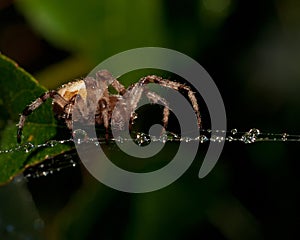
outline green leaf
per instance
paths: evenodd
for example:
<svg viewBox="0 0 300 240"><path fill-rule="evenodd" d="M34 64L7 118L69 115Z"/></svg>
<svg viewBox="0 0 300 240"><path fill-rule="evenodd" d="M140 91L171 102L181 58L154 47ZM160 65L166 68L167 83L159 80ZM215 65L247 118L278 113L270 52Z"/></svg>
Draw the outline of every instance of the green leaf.
<svg viewBox="0 0 300 240"><path fill-rule="evenodd" d="M1 112L0 129L0 179L0 184L7 182L28 167L36 164L48 158L50 158L69 150L71 147L64 144L58 144L54 147L42 147L30 149L32 145L37 146L43 144L57 135L57 130L60 129L57 125L51 107L51 101L48 101L35 111L26 120L23 133L22 145L17 145L16 136L17 129L16 124L19 118L19 113L30 103L47 90L39 85L37 81L29 74L21 68L15 62L0 54L0 108Z"/></svg>

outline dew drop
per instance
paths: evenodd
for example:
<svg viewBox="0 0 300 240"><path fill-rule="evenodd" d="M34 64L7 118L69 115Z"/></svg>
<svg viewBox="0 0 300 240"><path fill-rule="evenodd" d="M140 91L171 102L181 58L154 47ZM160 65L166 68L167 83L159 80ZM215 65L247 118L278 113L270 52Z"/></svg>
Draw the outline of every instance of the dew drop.
<svg viewBox="0 0 300 240"><path fill-rule="evenodd" d="M207 142L209 140L207 136L203 135L201 135L197 137L196 136L195 140L200 142L201 143Z"/></svg>
<svg viewBox="0 0 300 240"><path fill-rule="evenodd" d="M174 133L170 133L172 132L168 133L175 139L179 139L180 137L178 134Z"/></svg>
<svg viewBox="0 0 300 240"><path fill-rule="evenodd" d="M282 135L282 139L281 137L282 141L287 141L288 139L288 134L287 133L283 133Z"/></svg>
<svg viewBox="0 0 300 240"><path fill-rule="evenodd" d="M235 139L231 136L228 136L227 139L230 143L231 142Z"/></svg>
<svg viewBox="0 0 300 240"><path fill-rule="evenodd" d="M160 140L155 136L150 136L151 143L152 142L158 142Z"/></svg>
<svg viewBox="0 0 300 240"><path fill-rule="evenodd" d="M203 143L209 141L208 137L204 135L201 135L200 138L200 142Z"/></svg>
<svg viewBox="0 0 300 240"><path fill-rule="evenodd" d="M144 146L148 145L151 141L151 137L147 134L143 133L137 133L136 138L134 140L135 143L140 146Z"/></svg>
<svg viewBox="0 0 300 240"><path fill-rule="evenodd" d="M251 129L250 129L249 133L254 134L257 136L260 134L260 130L255 128Z"/></svg>
<svg viewBox="0 0 300 240"><path fill-rule="evenodd" d="M35 147L35 145L29 142L29 143L24 144L23 146L23 150L27 153L28 153L34 149Z"/></svg>
<svg viewBox="0 0 300 240"><path fill-rule="evenodd" d="M55 144L56 146L58 142L54 140L51 140L47 142L46 145L47 147L51 147L51 148L55 146Z"/></svg>
<svg viewBox="0 0 300 240"><path fill-rule="evenodd" d="M87 132L81 129L77 129L73 131L73 135L74 141L78 143L79 144L80 144L86 141L88 137Z"/></svg>
<svg viewBox="0 0 300 240"><path fill-rule="evenodd" d="M167 142L168 138L168 137L166 133L164 133L160 136L159 140L160 142L165 143Z"/></svg>
<svg viewBox="0 0 300 240"><path fill-rule="evenodd" d="M213 134L210 138L211 143L212 142L216 142L216 136L214 135Z"/></svg>
<svg viewBox="0 0 300 240"><path fill-rule="evenodd" d="M233 129L230 131L232 135L233 135L237 134L238 130L237 129Z"/></svg>
<svg viewBox="0 0 300 240"><path fill-rule="evenodd" d="M256 142L257 138L260 133L260 130L254 128L252 129L251 129L247 132L241 137L241 141L244 141L242 142L249 144L247 143L252 143Z"/></svg>
<svg viewBox="0 0 300 240"><path fill-rule="evenodd" d="M115 141L120 143L124 143L124 139L120 136L119 136L115 138Z"/></svg>
<svg viewBox="0 0 300 240"><path fill-rule="evenodd" d="M182 142L186 142L187 143L191 141L192 139L189 137L182 137L181 140Z"/></svg>
<svg viewBox="0 0 300 240"><path fill-rule="evenodd" d="M224 137L223 137L216 135L212 135L210 139L210 141L215 142L216 142L220 143L224 141Z"/></svg>

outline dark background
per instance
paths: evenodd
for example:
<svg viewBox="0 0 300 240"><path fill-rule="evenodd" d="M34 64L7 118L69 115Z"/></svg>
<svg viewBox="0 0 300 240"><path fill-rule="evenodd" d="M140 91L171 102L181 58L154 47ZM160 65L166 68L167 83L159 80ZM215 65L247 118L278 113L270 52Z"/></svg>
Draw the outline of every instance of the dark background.
<svg viewBox="0 0 300 240"><path fill-rule="evenodd" d="M17 62L40 81L45 87L54 89L63 83L85 75L102 60L119 52L137 47L154 46L170 48L184 53L197 60L212 76L223 98L227 113L228 129L236 128L240 131L246 131L254 127L266 132L296 134L300 132L299 122L300 58L300 2L295 0L281 1L194 0L188 1L167 0L161 1L87 1L46 1L28 0L18 1L0 0L0 51ZM262 142L251 144L226 142L222 155L213 171L203 179L198 179L197 175L201 165L202 147L191 168L179 180L167 187L155 192L143 194L131 194L118 192L99 183L81 167L70 168L55 174L35 179L28 179L28 186L39 213L45 224L42 235L46 239L241 239L299 239L299 162L297 142Z"/></svg>

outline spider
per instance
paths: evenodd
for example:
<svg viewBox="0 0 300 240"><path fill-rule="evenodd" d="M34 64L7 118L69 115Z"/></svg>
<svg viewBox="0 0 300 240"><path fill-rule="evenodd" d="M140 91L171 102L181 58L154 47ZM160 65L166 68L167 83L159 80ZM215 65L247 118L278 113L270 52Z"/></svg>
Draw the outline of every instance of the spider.
<svg viewBox="0 0 300 240"><path fill-rule="evenodd" d="M113 77L109 71L105 70L97 71L95 78L87 77L81 80L70 82L64 85L56 91L52 90L46 92L39 97L24 109L20 116L17 133L17 142L21 143L22 132L27 115L28 116L48 99L51 98L52 100L53 111L58 119L64 120L68 129L72 131L72 121L78 121L84 119L85 123L90 124L103 125L106 130L105 138L108 139L108 131L110 126L109 122L111 121L111 125L120 129L124 128L125 115L128 116L131 122L137 117L134 111L143 93L153 103L161 102L164 106L162 123L165 129L167 125L169 116L169 111L168 104L165 99L156 93L149 90L143 86L151 83L155 83L168 88L178 91L182 90L186 91L193 108L196 114L199 129L201 125L200 113L197 101L194 93L189 86L173 81L161 78L155 75L150 75L142 78L136 83L130 86L126 89L117 79ZM121 100L123 108L118 110L112 118L112 113L116 105ZM112 94L107 90L110 85L117 91L117 94ZM94 108L88 106L96 106L96 112ZM75 109L75 101L77 106Z"/></svg>

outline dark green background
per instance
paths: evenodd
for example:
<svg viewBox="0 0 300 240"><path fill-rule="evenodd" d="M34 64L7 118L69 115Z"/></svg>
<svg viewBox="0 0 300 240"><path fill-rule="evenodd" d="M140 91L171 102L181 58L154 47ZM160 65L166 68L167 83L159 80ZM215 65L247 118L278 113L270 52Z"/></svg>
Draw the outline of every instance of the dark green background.
<svg viewBox="0 0 300 240"><path fill-rule="evenodd" d="M300 134L299 92L300 88L300 3L295 0L240 1L234 0L193 0L187 1L167 0L127 1L115 0L89 1L28 0L16 1L2 0L0 6L0 51L16 61L40 81L46 88L54 88L77 77L82 77L98 63L107 57L130 48L152 46L172 48L186 54L195 59L210 73L223 97L227 113L228 127L244 131L254 127L266 132ZM299 143L288 142L244 144L227 142L220 159L213 171L204 180L197 177L203 153L200 148L199 154L192 166L181 178L167 188L148 194L130 194L118 192L100 184L82 168L71 168L47 177L28 180L28 186L39 212L45 223L43 239L298 239L300 223L299 210ZM203 121L210 121L204 114ZM117 152L108 147L107 151Z"/></svg>

